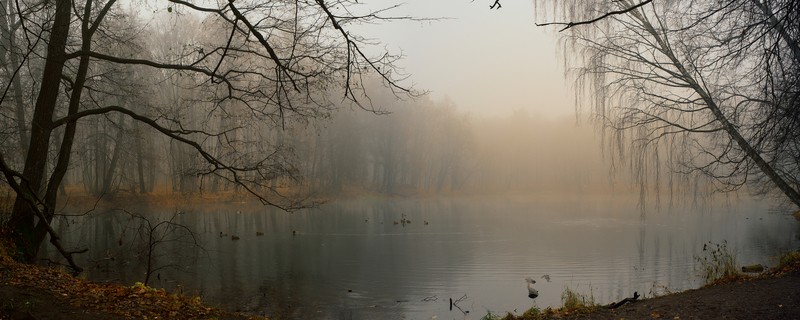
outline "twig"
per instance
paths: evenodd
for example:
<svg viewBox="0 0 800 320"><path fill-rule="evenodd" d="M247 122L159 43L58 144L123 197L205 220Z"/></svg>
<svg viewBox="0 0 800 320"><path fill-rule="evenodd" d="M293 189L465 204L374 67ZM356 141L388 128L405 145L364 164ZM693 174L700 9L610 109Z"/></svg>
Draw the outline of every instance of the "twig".
<svg viewBox="0 0 800 320"><path fill-rule="evenodd" d="M450 302L450 310L452 310L452 307L455 306L458 310L462 312L462 314L467 315L468 313L469 312L464 310L457 304L467 299L467 295L465 293L463 296L458 299L454 301L453 301L451 297Z"/></svg>

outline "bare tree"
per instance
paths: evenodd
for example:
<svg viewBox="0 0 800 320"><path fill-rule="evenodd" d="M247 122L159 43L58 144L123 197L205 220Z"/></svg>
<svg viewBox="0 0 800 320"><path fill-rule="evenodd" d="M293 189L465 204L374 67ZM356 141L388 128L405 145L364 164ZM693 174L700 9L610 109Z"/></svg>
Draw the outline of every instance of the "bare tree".
<svg viewBox="0 0 800 320"><path fill-rule="evenodd" d="M617 159L628 159L644 186L649 176L659 177L658 165L666 163L673 173L699 173L708 178L722 191L735 190L756 180L768 190L778 190L796 205L800 205L797 147L798 143L797 80L798 72L797 25L790 22L799 15L795 1L728 0L724 1L640 1L625 0L611 2L589 1L536 1L539 12L554 12L547 18L566 22L546 23L540 25L563 25L564 44L573 49L567 64L577 66L575 76L601 124L612 130L609 136Z"/></svg>
<svg viewBox="0 0 800 320"><path fill-rule="evenodd" d="M260 199L262 203L290 210L309 205L292 195L284 194L270 182L278 176L293 173L279 147L241 150L230 138L248 136L247 125L273 129L284 126L286 122L325 116L333 103L344 99L369 110L374 110L361 84L363 74L375 74L397 95L414 94L399 83L403 78L394 67L397 55L375 50L371 42L347 30L348 26L406 17L386 17L386 10L370 11L356 1L224 1L217 4L200 4L179 0L142 4L158 16L169 18L176 26L196 16L202 16L202 29L213 36L182 42L174 55L160 57L145 49L114 51L111 47L133 42L147 31L140 22L125 30L119 21L135 21L132 14L127 13L113 0L57 0L37 4L38 13L20 23L24 36L46 44L46 52L40 52L42 68L38 78L32 117L21 132L30 132L24 164L17 168L7 161L7 153L0 154L3 172L18 195L8 226L11 230L22 260L33 261L53 217L59 188L65 176L73 155L76 133L85 119L100 117L115 119L120 115L142 131L144 126L155 134L191 150L202 163L193 169L192 174L215 177L237 185ZM194 116L202 115L202 121L194 121L170 113L155 101L140 100L124 103L113 91L116 71L123 67L141 83L149 84L151 92L167 83L192 91L190 107ZM247 119L246 123L229 122L231 126L207 125L232 116ZM209 148L214 145L232 145L231 151L221 158ZM27 10L22 2L16 2L16 12Z"/></svg>
<svg viewBox="0 0 800 320"><path fill-rule="evenodd" d="M163 270L181 267L174 263L181 254L177 252L164 252L162 247L169 244L173 245L177 244L184 248L187 246L203 249L195 236L195 233L186 226L177 222L178 213L172 214L168 219L162 220L145 216L134 212L124 211L130 218L128 223L133 223L136 232L134 236L135 246L137 247L138 255L146 260L145 267L145 276L143 280L144 285L148 285L154 276L160 277L159 272ZM158 262L158 260L171 255L171 263Z"/></svg>

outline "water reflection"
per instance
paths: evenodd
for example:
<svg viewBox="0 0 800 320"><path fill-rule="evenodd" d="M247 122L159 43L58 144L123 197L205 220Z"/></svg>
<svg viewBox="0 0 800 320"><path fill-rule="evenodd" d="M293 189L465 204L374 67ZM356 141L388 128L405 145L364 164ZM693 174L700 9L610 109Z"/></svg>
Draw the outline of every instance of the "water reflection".
<svg viewBox="0 0 800 320"><path fill-rule="evenodd" d="M702 243L727 241L741 264L773 264L769 257L798 246L798 225L791 217L768 213L765 204L745 201L729 207L673 208L643 216L631 199L581 198L549 199L396 199L339 201L320 208L289 214L257 206L234 204L186 208L175 220L193 229L203 247L197 248L178 242L169 242L159 247L157 262L162 268L152 286L172 288L182 284L182 290L202 295L206 300L235 309L289 318L382 319L464 318L459 311L449 311L449 300L467 296L459 305L474 318L493 312L522 311L535 304L540 307L558 306L565 287L594 297L597 302L606 303L632 295L635 290L644 296L696 287L702 283L694 269L694 257L702 253ZM143 280L142 257L130 221L123 212L108 212L60 222L67 243L92 247L91 255L82 257L92 279L131 282ZM154 219L167 219L176 209L141 208L137 211ZM526 277L534 277L540 296L533 301L527 297ZM411 223L397 223L404 217Z"/></svg>

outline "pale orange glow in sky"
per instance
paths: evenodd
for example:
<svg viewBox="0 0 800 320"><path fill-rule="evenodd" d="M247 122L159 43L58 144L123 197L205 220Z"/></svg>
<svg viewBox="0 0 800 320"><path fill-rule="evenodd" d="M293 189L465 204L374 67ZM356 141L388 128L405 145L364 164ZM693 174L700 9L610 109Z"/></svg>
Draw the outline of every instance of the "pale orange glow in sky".
<svg viewBox="0 0 800 320"><path fill-rule="evenodd" d="M364 34L381 41L392 51L402 50L406 58L400 63L411 76L416 88L430 91L433 99L447 98L456 103L460 109L478 115L504 115L515 109L524 109L535 115L553 116L574 114L574 100L570 82L564 78L563 61L557 57L555 29L535 26L533 4L529 1L503 1L501 10L488 9L492 1L443 1L409 0L400 8L394 11L394 15L409 15L421 17L445 17L449 19L431 22L397 22L366 27ZM386 5L376 2L370 5Z"/></svg>

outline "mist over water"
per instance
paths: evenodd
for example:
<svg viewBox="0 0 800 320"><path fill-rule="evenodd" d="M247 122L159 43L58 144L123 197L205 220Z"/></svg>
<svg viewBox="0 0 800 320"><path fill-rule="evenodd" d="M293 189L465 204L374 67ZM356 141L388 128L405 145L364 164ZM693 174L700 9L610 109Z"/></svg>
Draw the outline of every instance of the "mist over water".
<svg viewBox="0 0 800 320"><path fill-rule="evenodd" d="M774 257L800 247L800 223L776 206L790 202L800 207L800 124L797 111L798 32L781 23L800 19L793 1L749 1L730 8L724 3L641 3L625 10L626 2L502 1L453 3L411 0L407 4L360 1L143 1L80 1L4 1L0 15L0 79L5 89L0 101L0 217L20 259L69 263L91 280L149 285L191 295L231 309L289 319L477 319L489 312L500 314L562 305L561 293L570 289L602 305L638 294L647 297L699 287L705 282L697 269L709 246L725 245L740 265L775 265ZM88 249L75 264L45 243L44 229L67 248ZM538 297L529 299L526 278L534 279Z"/></svg>
<svg viewBox="0 0 800 320"><path fill-rule="evenodd" d="M800 228L790 216L769 213L769 203L746 200L728 202L720 201L708 206L663 208L644 213L636 208L636 197L563 196L425 198L421 199L361 198L331 202L319 208L287 213L241 203L183 209L176 221L196 231L202 250L177 243L164 243L155 262L173 267L162 269L151 285L200 294L207 301L242 311L309 319L389 319L464 318L461 310L449 311L449 299L466 298L458 305L475 319L489 312L523 311L535 305L541 308L561 306L561 294L566 287L606 304L639 293L646 297L698 287L704 282L695 266L706 242L726 243L740 264L775 264L773 257L799 245ZM93 255L81 257L94 264L88 276L96 280L120 280L127 284L144 279L134 239L125 239L120 247L117 242L121 230L132 229L122 214L111 212L85 217L97 223L72 222L59 228L73 228L65 242L91 247ZM540 296L534 300L528 298L524 277L534 277ZM140 208L142 214L168 216L168 209ZM111 262L104 255L117 257Z"/></svg>

